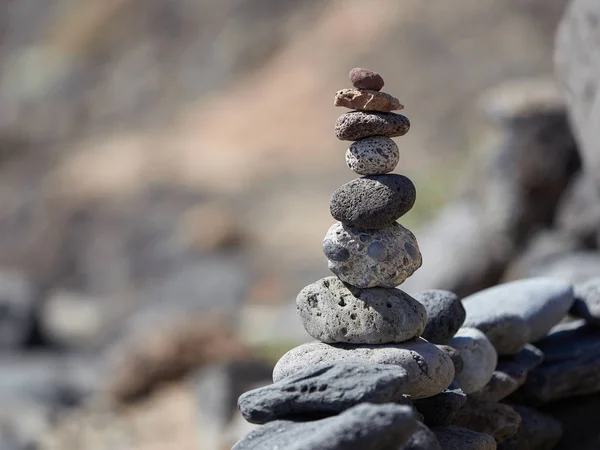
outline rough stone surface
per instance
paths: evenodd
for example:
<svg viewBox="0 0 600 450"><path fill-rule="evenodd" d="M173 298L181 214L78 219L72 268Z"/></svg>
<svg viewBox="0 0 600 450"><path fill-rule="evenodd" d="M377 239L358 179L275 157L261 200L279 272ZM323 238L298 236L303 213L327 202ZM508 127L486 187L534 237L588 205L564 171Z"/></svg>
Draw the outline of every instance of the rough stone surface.
<svg viewBox="0 0 600 450"><path fill-rule="evenodd" d="M373 71L367 69L359 68L355 68L350 71L349 76L351 82L353 86L359 89L368 89L378 91L383 88L384 84L383 78L377 73Z"/></svg>
<svg viewBox="0 0 600 450"><path fill-rule="evenodd" d="M344 283L335 276L324 278L304 288L299 294L296 302L297 310L307 332L317 340L328 343L380 344L389 343L400 343L419 336L424 329L427 316L425 308L421 304L400 289L380 288L360 289Z"/></svg>
<svg viewBox="0 0 600 450"><path fill-rule="evenodd" d="M410 122L408 118L400 114L390 113L353 111L341 115L336 122L334 130L336 137L341 140L355 141L366 137L375 136L398 137L407 133L410 128Z"/></svg>
<svg viewBox="0 0 600 450"><path fill-rule="evenodd" d="M447 353L452 360L455 368L455 376L460 374L464 367L464 363L461 356L459 351L456 349L447 345L438 345L438 348Z"/></svg>
<svg viewBox="0 0 600 450"><path fill-rule="evenodd" d="M427 313L427 323L422 336L429 341L436 344L444 344L449 341L463 324L466 317L466 313L461 301L457 295L449 291L443 290L428 290L414 294L414 298L425 306Z"/></svg>
<svg viewBox="0 0 600 450"><path fill-rule="evenodd" d="M419 422L418 425L417 430L407 442L396 450L442 450L442 448L434 433L423 423Z"/></svg>
<svg viewBox="0 0 600 450"><path fill-rule="evenodd" d="M575 286L575 300L571 309L570 313L575 316L585 319L587 323L591 325L600 326L600 277L597 277Z"/></svg>
<svg viewBox="0 0 600 450"><path fill-rule="evenodd" d="M435 346L420 338L416 338L401 344L388 345L384 346L376 345L357 345L343 344L331 345L317 342L300 345L286 353L277 363L273 372L273 379L276 383L284 378L294 374L308 366L319 364L329 364L338 362L357 363L370 363L391 364L403 367L408 373L408 381L405 393L415 399L433 396L444 390L451 383L454 376L454 367L450 358Z"/></svg>
<svg viewBox="0 0 600 450"><path fill-rule="evenodd" d="M600 370L600 329L586 324L583 320L559 325L537 344L545 356L544 362L529 373L524 385L515 395L520 399L534 404L545 403L571 397L582 396L600 392L600 378L598 374Z"/></svg>
<svg viewBox="0 0 600 450"><path fill-rule="evenodd" d="M473 400L469 399L463 407L458 412L452 424L463 427L476 431L488 434L493 436L497 443L501 442L517 433L521 420L520 415L512 408L506 404Z"/></svg>
<svg viewBox="0 0 600 450"><path fill-rule="evenodd" d="M467 313L467 322L471 317L478 318L489 317L490 321L499 316L516 315L522 318L529 325L531 343L539 340L556 324L564 317L569 310L573 302L573 287L568 283L548 278L532 278L503 284L484 290L463 299L463 304Z"/></svg>
<svg viewBox="0 0 600 450"><path fill-rule="evenodd" d="M328 268L343 281L349 284L360 288L377 287L385 287L392 288L402 283L421 266L422 259L415 236L407 229L396 223L391 226L381 230L366 232L360 229L343 225L341 222L337 222L328 231L323 242L323 250L328 260Z"/></svg>
<svg viewBox="0 0 600 450"><path fill-rule="evenodd" d="M487 310L480 314L475 311L468 315L464 323L465 327L477 328L485 334L496 349L499 355L513 355L518 353L528 342L530 333L529 327L526 321L518 315L514 314L498 314L491 317Z"/></svg>
<svg viewBox="0 0 600 450"><path fill-rule="evenodd" d="M448 426L444 427L439 427L432 429L438 440L443 450L497 450L497 445L495 439L490 435L473 431L465 428L454 426Z"/></svg>
<svg viewBox="0 0 600 450"><path fill-rule="evenodd" d="M498 445L498 450L549 450L554 449L562 434L561 423L549 416L540 413L534 410L521 405L510 405L521 417L521 422L517 433L508 438ZM574 445L572 448L580 449L580 446Z"/></svg>
<svg viewBox="0 0 600 450"><path fill-rule="evenodd" d="M363 89L342 89L336 93L334 101L334 106L350 108L356 110L367 111L390 112L403 109L404 107L398 99L386 93L373 90Z"/></svg>
<svg viewBox="0 0 600 450"><path fill-rule="evenodd" d="M17 273L9 272L0 273L0 348L15 348L24 345L30 337L34 327L36 303L36 293L34 287L31 282L24 277Z"/></svg>
<svg viewBox="0 0 600 450"><path fill-rule="evenodd" d="M428 398L413 401L414 406L423 417L424 423L430 426L439 426L451 424L459 410L463 406L467 400L467 396L460 388L455 389L447 389L438 394Z"/></svg>
<svg viewBox="0 0 600 450"><path fill-rule="evenodd" d="M361 403L395 403L402 401L404 388L407 382L407 372L399 366L376 364L350 364L338 363L338 364L309 367L272 385L259 388L242 394L238 401L238 406L245 419L253 423L263 423L288 417L309 416L309 417L334 415Z"/></svg>
<svg viewBox="0 0 600 450"><path fill-rule="evenodd" d="M498 371L494 371L490 380L484 387L482 390L470 394L470 397L478 400L490 402L497 402L507 397L518 389L525 380L525 377L516 378L504 372Z"/></svg>
<svg viewBox="0 0 600 450"><path fill-rule="evenodd" d="M415 414L412 408L408 406L391 404L379 405L364 403L348 410L337 416L308 422L274 421L258 428L246 436L234 446L232 450L271 450L275 449L298 450L394 450L408 440L417 428L417 422Z"/></svg>
<svg viewBox="0 0 600 450"><path fill-rule="evenodd" d="M399 161L399 150L395 142L390 138L383 136L373 136L358 140L351 144L346 152L345 157L346 163L349 168L360 175L377 175L392 172L396 167Z"/></svg>
<svg viewBox="0 0 600 450"><path fill-rule="evenodd" d="M463 361L463 371L455 378L462 390L468 394L481 390L487 384L491 378L496 366L498 357L496 351L493 346L484 334L479 330L472 328L461 328L449 342L450 346L455 348L459 351Z"/></svg>
<svg viewBox="0 0 600 450"><path fill-rule="evenodd" d="M330 201L330 212L334 218L349 226L365 229L380 229L388 227L412 208L416 199L416 188L410 179L402 175L394 174L385 174L362 177L351 181L343 185L334 192Z"/></svg>

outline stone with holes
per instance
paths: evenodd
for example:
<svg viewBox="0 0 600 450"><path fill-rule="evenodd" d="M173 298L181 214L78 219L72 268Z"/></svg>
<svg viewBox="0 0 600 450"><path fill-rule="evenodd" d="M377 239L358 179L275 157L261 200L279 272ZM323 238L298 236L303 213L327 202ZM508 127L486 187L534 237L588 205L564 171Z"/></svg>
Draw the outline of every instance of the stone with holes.
<svg viewBox="0 0 600 450"><path fill-rule="evenodd" d="M410 122L408 118L400 114L380 112L373 112L353 111L341 115L336 122L334 130L336 137L341 140L355 141L366 137L375 136L398 137L407 133L410 128Z"/></svg>
<svg viewBox="0 0 600 450"><path fill-rule="evenodd" d="M358 140L351 144L345 155L346 163L349 168L360 175L378 175L392 172L397 166L399 159L399 150L396 144L392 139L382 136L374 136Z"/></svg>
<svg viewBox="0 0 600 450"><path fill-rule="evenodd" d="M304 288L297 297L297 309L306 330L310 335L321 342L330 343L378 344L391 343L399 343L420 335L424 328L426 319L426 312L423 306L407 294L399 289L381 288L360 289L344 283L336 277L331 276L320 280Z"/></svg>

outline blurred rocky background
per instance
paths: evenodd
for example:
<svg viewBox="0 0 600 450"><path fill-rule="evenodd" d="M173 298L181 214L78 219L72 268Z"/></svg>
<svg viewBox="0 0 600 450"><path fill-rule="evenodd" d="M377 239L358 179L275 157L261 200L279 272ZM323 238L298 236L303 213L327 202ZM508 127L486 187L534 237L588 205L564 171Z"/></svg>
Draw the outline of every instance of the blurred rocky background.
<svg viewBox="0 0 600 450"><path fill-rule="evenodd" d="M597 179L581 172L580 148L587 147L584 160L595 164L593 121L598 108L584 102L597 88L598 52L579 59L583 67L557 57L560 79L571 84L567 104L575 113L568 117L563 92L555 86L554 37L567 0L337 1L303 0L0 0L0 406L0 447L4 450L63 449L226 449L249 429L234 408L238 394L269 379L273 359L307 337L294 313L294 297L306 285L328 274L320 242L332 222L328 206L331 191L354 176L342 163L346 145L333 137L335 90L348 85L347 70L360 65L382 73L388 91L399 97L413 126L402 142L399 171L413 179L418 190L416 207L402 220L418 237L425 265L402 287L408 291L441 287L465 295L500 281L545 274L576 281L599 273ZM564 55L572 55L590 35L573 31L593 22L570 9L557 42Z"/></svg>

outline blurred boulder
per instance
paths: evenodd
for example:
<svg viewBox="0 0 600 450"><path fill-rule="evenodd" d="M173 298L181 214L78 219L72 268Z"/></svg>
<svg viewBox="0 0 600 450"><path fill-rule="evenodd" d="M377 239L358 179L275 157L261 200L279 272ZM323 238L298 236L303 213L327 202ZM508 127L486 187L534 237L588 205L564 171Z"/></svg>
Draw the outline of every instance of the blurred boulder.
<svg viewBox="0 0 600 450"><path fill-rule="evenodd" d="M0 349L20 348L26 345L36 331L36 314L38 306L38 293L33 283L23 275L15 272L4 271L0 273Z"/></svg>

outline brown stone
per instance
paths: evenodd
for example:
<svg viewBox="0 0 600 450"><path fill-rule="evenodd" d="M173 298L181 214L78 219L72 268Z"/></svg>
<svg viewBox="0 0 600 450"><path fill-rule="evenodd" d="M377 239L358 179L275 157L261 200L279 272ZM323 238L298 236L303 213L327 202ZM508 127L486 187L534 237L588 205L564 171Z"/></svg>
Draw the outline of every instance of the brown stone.
<svg viewBox="0 0 600 450"><path fill-rule="evenodd" d="M354 87L361 89L366 89L378 91L384 86L384 81L382 77L378 73L371 71L367 69L359 68L355 68L350 71L349 76L350 80Z"/></svg>
<svg viewBox="0 0 600 450"><path fill-rule="evenodd" d="M405 108L398 99L386 93L373 90L353 89L342 89L335 94L334 106L345 107L356 110L369 111L389 112Z"/></svg>

